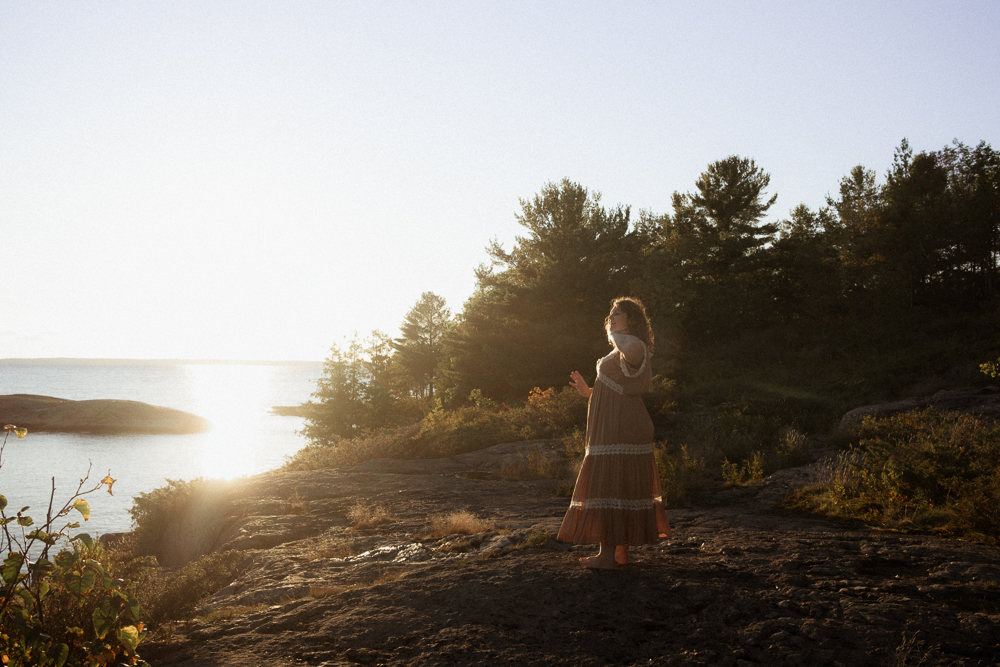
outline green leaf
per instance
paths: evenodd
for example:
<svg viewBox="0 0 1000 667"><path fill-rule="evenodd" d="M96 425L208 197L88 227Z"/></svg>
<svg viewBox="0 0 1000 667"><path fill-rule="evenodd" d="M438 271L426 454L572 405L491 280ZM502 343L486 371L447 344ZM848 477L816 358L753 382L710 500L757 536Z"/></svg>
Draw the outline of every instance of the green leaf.
<svg viewBox="0 0 1000 667"><path fill-rule="evenodd" d="M8 503L7 498L1 494L0 495L0 511L1 511L6 508L6 507Z"/></svg>
<svg viewBox="0 0 1000 667"><path fill-rule="evenodd" d="M90 514L90 507L89 503L85 500L81 498L77 498L73 503L73 508L80 512L83 517L85 521L89 520Z"/></svg>
<svg viewBox="0 0 1000 667"><path fill-rule="evenodd" d="M24 608L30 611L34 606L34 600L29 591L23 588L19 588L16 593L21 599L23 603Z"/></svg>
<svg viewBox="0 0 1000 667"><path fill-rule="evenodd" d="M118 639L122 646L127 648L131 652L135 653L140 637L140 632L134 625L129 625L121 628L118 632Z"/></svg>
<svg viewBox="0 0 1000 667"><path fill-rule="evenodd" d="M140 600L131 594L125 594L127 604L127 608L132 619L136 621L139 621L141 614Z"/></svg>
<svg viewBox="0 0 1000 667"><path fill-rule="evenodd" d="M102 589L106 591L111 589L112 579L106 572L100 562L92 559L88 559L85 564L101 576Z"/></svg>
<svg viewBox="0 0 1000 667"><path fill-rule="evenodd" d="M2 570L0 570L4 582L8 585L15 583L20 578L20 571L24 561L24 556L19 553L10 553L3 563Z"/></svg>
<svg viewBox="0 0 1000 667"><path fill-rule="evenodd" d="M40 557L34 564L32 568L34 577L40 574L45 575L49 574L56 569L56 566L46 558Z"/></svg>
<svg viewBox="0 0 1000 667"><path fill-rule="evenodd" d="M79 541L83 543L88 549L92 549L94 545L94 542L90 535L86 533L81 533L70 539L73 541Z"/></svg>
<svg viewBox="0 0 1000 667"><path fill-rule="evenodd" d="M59 552L55 557L55 562L58 567L64 570L70 570L78 563L81 557L76 552L65 549Z"/></svg>
<svg viewBox="0 0 1000 667"><path fill-rule="evenodd" d="M69 654L69 648L67 644L63 643L57 647L55 655L53 657L55 667L62 667L68 658Z"/></svg>
<svg viewBox="0 0 1000 667"><path fill-rule="evenodd" d="M78 595L84 595L93 590L96 578L95 573L91 570L86 570L80 575L69 573L65 574L66 587L69 591Z"/></svg>
<svg viewBox="0 0 1000 667"><path fill-rule="evenodd" d="M34 523L32 517L28 516L20 516L20 514L17 518L18 525L25 527L31 526Z"/></svg>
<svg viewBox="0 0 1000 667"><path fill-rule="evenodd" d="M32 531L27 535L28 539L36 539L51 546L57 543L57 536L44 531L41 529L37 529Z"/></svg>
<svg viewBox="0 0 1000 667"><path fill-rule="evenodd" d="M95 633L98 639L103 639L106 635L114 626L117 619L117 613L111 606L109 598L106 598L100 606L94 611L92 616Z"/></svg>
<svg viewBox="0 0 1000 667"><path fill-rule="evenodd" d="M40 600L45 598L48 593L50 589L50 585L48 581L42 580L38 585L38 596Z"/></svg>

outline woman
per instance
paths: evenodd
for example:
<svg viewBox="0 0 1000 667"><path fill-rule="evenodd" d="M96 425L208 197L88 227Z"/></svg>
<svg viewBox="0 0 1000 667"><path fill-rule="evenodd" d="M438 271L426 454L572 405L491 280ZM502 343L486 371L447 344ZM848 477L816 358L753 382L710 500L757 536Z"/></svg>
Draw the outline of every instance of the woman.
<svg viewBox="0 0 1000 667"><path fill-rule="evenodd" d="M650 386L653 336L644 307L638 299L622 297L614 300L605 326L613 351L597 362L597 380L591 389L577 370L572 373L570 385L589 398L586 437L586 452L570 505L559 532L558 539L575 543L600 543L600 551L596 556L579 559L586 567L611 570L615 565L628 563L628 545L654 543L660 538L670 536L670 527L663 508L658 476L653 454L653 424L640 397Z"/></svg>

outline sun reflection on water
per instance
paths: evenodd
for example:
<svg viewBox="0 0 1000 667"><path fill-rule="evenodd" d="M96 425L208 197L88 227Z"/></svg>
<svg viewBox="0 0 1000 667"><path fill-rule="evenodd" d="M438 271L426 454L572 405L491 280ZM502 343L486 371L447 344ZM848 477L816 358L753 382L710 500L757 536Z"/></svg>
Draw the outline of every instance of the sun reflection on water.
<svg viewBox="0 0 1000 667"><path fill-rule="evenodd" d="M191 365L186 367L195 413L208 419L212 427L204 436L200 453L202 473L206 477L231 478L260 472L265 455L268 412L271 406L266 403L276 370L273 366L221 365Z"/></svg>

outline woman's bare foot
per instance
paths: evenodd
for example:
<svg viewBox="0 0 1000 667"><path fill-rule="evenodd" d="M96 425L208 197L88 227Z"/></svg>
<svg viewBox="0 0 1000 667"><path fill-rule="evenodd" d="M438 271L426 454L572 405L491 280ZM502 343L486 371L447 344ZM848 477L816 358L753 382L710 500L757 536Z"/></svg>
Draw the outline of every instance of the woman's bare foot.
<svg viewBox="0 0 1000 667"><path fill-rule="evenodd" d="M615 562L619 565L625 565L629 563L628 553L629 545L617 545L615 552Z"/></svg>
<svg viewBox="0 0 1000 667"><path fill-rule="evenodd" d="M579 559L580 563L586 567L593 569L598 569L607 570L614 569L615 563L614 553L609 547L602 545L598 554L594 556L581 558Z"/></svg>

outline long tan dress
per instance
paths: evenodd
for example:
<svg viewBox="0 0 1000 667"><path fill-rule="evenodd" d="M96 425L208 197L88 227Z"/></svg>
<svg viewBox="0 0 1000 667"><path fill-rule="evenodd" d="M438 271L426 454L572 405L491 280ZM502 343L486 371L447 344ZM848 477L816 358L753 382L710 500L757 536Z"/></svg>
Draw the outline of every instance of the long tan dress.
<svg viewBox="0 0 1000 667"><path fill-rule="evenodd" d="M641 394L649 389L651 379L650 362L651 353L643 345L644 357L640 367L631 366L617 349L597 362L598 375L589 400L586 436L586 453L575 487L571 503L558 534L558 540L575 543L621 545L649 544L670 535L670 527L663 506L659 481L653 453L654 431L652 421L641 399Z"/></svg>

